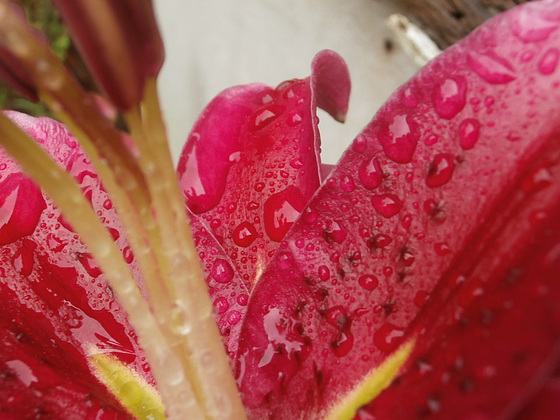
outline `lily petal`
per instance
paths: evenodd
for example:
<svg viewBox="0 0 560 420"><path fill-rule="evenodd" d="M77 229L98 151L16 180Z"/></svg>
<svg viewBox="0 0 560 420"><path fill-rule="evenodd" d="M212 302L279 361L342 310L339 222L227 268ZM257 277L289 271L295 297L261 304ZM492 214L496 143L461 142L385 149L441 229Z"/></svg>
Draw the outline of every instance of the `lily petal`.
<svg viewBox="0 0 560 420"><path fill-rule="evenodd" d="M21 416L39 410L63 418L95 418L109 414L129 417L120 404L97 378L89 363L89 357L98 354L110 355L131 368L153 385L149 368L125 313L97 265L78 238L49 199L23 175L16 163L2 152L0 156L1 167L0 191L1 201L0 214L4 224L1 230L0 296L2 311L1 370L7 374L0 402L3 411ZM91 165L75 141L62 125L47 118L36 119L17 113L9 113L10 118L48 150L62 166L77 178L84 192L100 215L134 271L133 258L111 203L103 189Z"/></svg>
<svg viewBox="0 0 560 420"><path fill-rule="evenodd" d="M286 82L274 89L257 84L228 89L219 95L205 110L191 132L178 165L179 174L189 208L198 215L220 241L250 291L277 247L320 184L319 134L317 128L316 105L323 107L337 119L343 119L347 109L350 86L347 68L341 57L331 51L323 51L313 60L311 78Z"/></svg>
<svg viewBox="0 0 560 420"><path fill-rule="evenodd" d="M265 416L321 418L366 375L382 363L414 330L413 321L438 284L448 284L449 271L455 266L469 272L478 267L480 256L489 253L486 268L497 261L512 262L507 255L524 255L533 242L523 240L533 227L519 215L536 210L543 198L534 192L558 182L552 175L554 158L547 160L559 132L560 73L557 69L560 29L558 2L544 1L508 12L489 22L426 66L416 77L397 91L352 145L285 238L251 296L238 352L239 381L246 405L256 419ZM551 200L545 207L553 217L557 188L550 188ZM516 233L498 245L492 239L503 232Z"/></svg>

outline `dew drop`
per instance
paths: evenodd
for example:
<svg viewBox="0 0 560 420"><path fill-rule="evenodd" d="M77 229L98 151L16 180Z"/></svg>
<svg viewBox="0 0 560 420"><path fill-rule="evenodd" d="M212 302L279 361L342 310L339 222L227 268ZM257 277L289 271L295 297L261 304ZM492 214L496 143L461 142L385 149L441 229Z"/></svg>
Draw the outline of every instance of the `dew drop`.
<svg viewBox="0 0 560 420"><path fill-rule="evenodd" d="M329 268L325 265L321 265L320 267L319 265L318 272L319 278L323 281L327 281L330 277L330 272Z"/></svg>
<svg viewBox="0 0 560 420"><path fill-rule="evenodd" d="M388 353L394 350L401 341L404 334L404 330L396 325L389 323L384 323L374 334L373 340L375 345L382 351Z"/></svg>
<svg viewBox="0 0 560 420"><path fill-rule="evenodd" d="M290 166L295 169L299 169L303 167L303 164L301 160L296 158L290 161Z"/></svg>
<svg viewBox="0 0 560 420"><path fill-rule="evenodd" d="M506 60L494 54L481 54L469 53L468 58L470 67L484 80L492 84L505 84L513 81L516 77L514 70L510 63Z"/></svg>
<svg viewBox="0 0 560 420"><path fill-rule="evenodd" d="M224 297L220 297L215 300L213 304L216 309L217 309L218 313L218 314L222 314L226 312L229 308L229 304L226 298Z"/></svg>
<svg viewBox="0 0 560 420"><path fill-rule="evenodd" d="M335 340L331 342L331 347L336 357L344 357L350 352L353 347L354 339L353 335L349 329L344 330L339 332Z"/></svg>
<svg viewBox="0 0 560 420"><path fill-rule="evenodd" d="M236 325L241 320L242 316L242 315L239 311L235 310L233 310L229 312L227 316L227 322L231 325Z"/></svg>
<svg viewBox="0 0 560 420"><path fill-rule="evenodd" d="M276 263L279 268L283 270L285 270L290 269L293 265L293 258L292 254L288 251L281 251L277 254L276 259Z"/></svg>
<svg viewBox="0 0 560 420"><path fill-rule="evenodd" d="M272 241L280 242L284 237L297 218L298 218L306 203L305 199L298 187L290 186L278 193L272 195L265 201L263 211L263 221L266 233Z"/></svg>
<svg viewBox="0 0 560 420"><path fill-rule="evenodd" d="M328 223L328 225L322 234L327 242L335 242L340 244L343 243L347 236L347 232L341 223L333 220Z"/></svg>
<svg viewBox="0 0 560 420"><path fill-rule="evenodd" d="M287 122L289 126L294 127L298 125L303 121L303 117L301 113L299 112L295 112L289 116Z"/></svg>
<svg viewBox="0 0 560 420"><path fill-rule="evenodd" d="M359 178L361 182L365 188L371 190L377 188L382 182L383 178L383 174L381 166L377 158L373 157L373 158L367 160L362 163L358 171Z"/></svg>
<svg viewBox="0 0 560 420"><path fill-rule="evenodd" d="M352 149L358 153L364 153L367 147L367 140L364 136L360 135L355 140L352 144Z"/></svg>
<svg viewBox="0 0 560 420"><path fill-rule="evenodd" d="M429 167L428 172L426 179L426 184L431 188L438 187L443 185L447 183L451 178L453 174L455 166L454 159L452 155L447 153L442 153L436 155L433 160Z"/></svg>
<svg viewBox="0 0 560 420"><path fill-rule="evenodd" d="M560 53L557 48L549 48L544 54L539 62L538 67L540 73L544 75L549 75L553 73L556 69L558 64Z"/></svg>
<svg viewBox="0 0 560 420"><path fill-rule="evenodd" d="M355 187L355 184L353 179L352 176L347 174L342 177L340 181L340 186L342 190L346 192L350 192L354 191Z"/></svg>
<svg viewBox="0 0 560 420"><path fill-rule="evenodd" d="M440 242L434 244L434 249L437 255L442 256L448 255L452 252L447 242Z"/></svg>
<svg viewBox="0 0 560 420"><path fill-rule="evenodd" d="M372 291L376 289L378 286L379 282L376 276L367 274L369 275L362 275L358 280L359 285L364 289L368 291Z"/></svg>
<svg viewBox="0 0 560 420"><path fill-rule="evenodd" d="M387 157L397 163L411 163L419 138L417 126L411 116L403 114L394 116L385 115L379 118L379 140Z"/></svg>
<svg viewBox="0 0 560 420"><path fill-rule="evenodd" d="M520 10L512 24L512 29L515 35L525 43L532 43L546 40L559 26L555 23L544 20L535 14L535 13L528 10Z"/></svg>
<svg viewBox="0 0 560 420"><path fill-rule="evenodd" d="M469 150L473 148L479 139L481 123L476 119L471 118L467 118L460 123L459 130L459 134L460 146L465 150Z"/></svg>
<svg viewBox="0 0 560 420"><path fill-rule="evenodd" d="M241 247L248 247L257 239L258 235L257 231L254 225L248 222L242 222L236 227L232 233L232 237L235 244Z"/></svg>
<svg viewBox="0 0 560 420"><path fill-rule="evenodd" d="M466 103L467 83L463 77L459 76L454 76L456 77L446 79L435 87L432 97L435 109L439 116L446 119L451 119L463 109Z"/></svg>
<svg viewBox="0 0 560 420"><path fill-rule="evenodd" d="M371 200L374 208L381 216L388 218L395 216L401 210L403 203L397 196L393 194L388 193L386 194L376 195L372 196Z"/></svg>
<svg viewBox="0 0 560 420"><path fill-rule="evenodd" d="M229 282L233 279L234 275L234 271L230 263L223 259L218 258L215 261L212 268L211 275L213 279L220 283L224 283L224 284Z"/></svg>
<svg viewBox="0 0 560 420"><path fill-rule="evenodd" d="M284 110L284 108L278 105L270 105L256 112L250 125L250 129L254 131L262 129L278 118Z"/></svg>
<svg viewBox="0 0 560 420"><path fill-rule="evenodd" d="M312 208L311 207L307 207L303 212L302 217L303 221L309 224L316 222L319 216L318 212Z"/></svg>

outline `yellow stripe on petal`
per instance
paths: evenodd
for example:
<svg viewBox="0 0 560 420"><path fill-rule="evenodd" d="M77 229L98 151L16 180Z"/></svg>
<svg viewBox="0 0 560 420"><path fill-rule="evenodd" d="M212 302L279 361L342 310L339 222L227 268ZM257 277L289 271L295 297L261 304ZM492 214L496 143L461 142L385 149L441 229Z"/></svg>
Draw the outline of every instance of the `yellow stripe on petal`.
<svg viewBox="0 0 560 420"><path fill-rule="evenodd" d="M89 356L89 360L97 377L109 390L124 407L137 419L156 420L165 420L165 408L158 393L154 387L149 384L139 375L115 357L104 354L96 354Z"/></svg>
<svg viewBox="0 0 560 420"><path fill-rule="evenodd" d="M373 370L351 391L342 398L330 411L325 418L325 420L349 420L354 418L359 408L376 398L383 390L389 386L399 371L410 355L414 346L414 341L409 341L403 345L377 368Z"/></svg>

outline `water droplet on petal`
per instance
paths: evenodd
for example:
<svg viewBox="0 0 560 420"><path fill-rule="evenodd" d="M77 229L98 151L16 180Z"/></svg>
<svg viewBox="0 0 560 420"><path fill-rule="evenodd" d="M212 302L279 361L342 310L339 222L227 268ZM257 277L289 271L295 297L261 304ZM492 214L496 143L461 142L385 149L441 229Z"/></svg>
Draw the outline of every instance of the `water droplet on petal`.
<svg viewBox="0 0 560 420"><path fill-rule="evenodd" d="M332 220L327 225L323 232L324 239L328 242L336 242L340 244L345 240L347 236L347 232L341 223L336 221Z"/></svg>
<svg viewBox="0 0 560 420"><path fill-rule="evenodd" d="M220 283L227 283L233 279L234 275L234 271L229 262L223 259L218 258L215 261L212 268L211 275L213 279Z"/></svg>
<svg viewBox="0 0 560 420"><path fill-rule="evenodd" d="M550 75L556 70L560 56L560 51L556 48L549 48L544 54L539 62L538 67L541 74L546 75Z"/></svg>
<svg viewBox="0 0 560 420"><path fill-rule="evenodd" d="M374 195L371 199L374 208L378 213L384 217L389 218L395 216L401 210L403 203L396 195L388 193L389 194Z"/></svg>
<svg viewBox="0 0 560 420"><path fill-rule="evenodd" d="M419 138L417 126L411 116L403 114L394 116L386 115L382 115L379 119L379 140L387 157L397 163L411 163Z"/></svg>
<svg viewBox="0 0 560 420"><path fill-rule="evenodd" d="M434 90L432 97L435 109L439 116L446 119L451 119L463 109L466 103L467 83L463 77L455 76L456 77L446 79L442 82L438 84Z"/></svg>
<svg viewBox="0 0 560 420"><path fill-rule="evenodd" d="M467 118L460 123L459 130L459 134L460 146L465 150L469 150L473 148L479 138L481 125L479 121L471 118Z"/></svg>
<svg viewBox="0 0 560 420"><path fill-rule="evenodd" d="M368 291L372 291L376 289L378 286L379 282L376 276L372 275L362 275L358 280L359 285L364 289Z"/></svg>
<svg viewBox="0 0 560 420"><path fill-rule="evenodd" d="M537 42L546 40L550 35L553 32L558 28L557 24L543 19L535 13L529 10L520 10L517 14L515 19L512 24L512 29L515 35L524 42L527 43Z"/></svg>
<svg viewBox="0 0 560 420"><path fill-rule="evenodd" d="M447 183L451 178L453 174L455 166L454 159L452 155L447 153L436 154L428 170L428 174L426 178L426 184L432 188L441 186Z"/></svg>
<svg viewBox="0 0 560 420"><path fill-rule="evenodd" d="M353 179L352 176L347 174L342 177L340 181L340 186L343 191L348 192L352 192L355 188L355 184Z"/></svg>
<svg viewBox="0 0 560 420"><path fill-rule="evenodd" d="M442 256L448 255L452 252L447 242L440 242L434 244L434 249L437 255Z"/></svg>
<svg viewBox="0 0 560 420"><path fill-rule="evenodd" d="M285 270L290 269L293 265L293 258L292 254L288 251L282 251L277 254L276 259L276 263L279 268L283 270Z"/></svg>
<svg viewBox="0 0 560 420"><path fill-rule="evenodd" d="M508 61L494 54L481 54L469 53L468 60L471 67L481 78L490 83L495 84L505 84L513 81L516 77L514 69Z"/></svg>
<svg viewBox="0 0 560 420"><path fill-rule="evenodd" d="M284 110L284 108L278 105L270 105L256 112L250 125L250 129L254 131L259 130L265 127L280 116Z"/></svg>
<svg viewBox="0 0 560 420"><path fill-rule="evenodd" d="M293 186L289 186L284 190L278 193L272 195L265 201L263 210L264 214L263 219L265 230L271 240L278 242L282 240L297 218L298 218L306 203L304 196L298 188Z"/></svg>
<svg viewBox="0 0 560 420"><path fill-rule="evenodd" d="M257 238L258 234L254 225L248 222L242 222L236 227L232 233L233 240L235 244L241 247L247 247L251 245Z"/></svg>
<svg viewBox="0 0 560 420"><path fill-rule="evenodd" d="M226 298L224 297L220 297L215 300L213 304L216 309L217 309L218 313L218 314L222 314L226 312L229 308L229 304Z"/></svg>
<svg viewBox="0 0 560 420"><path fill-rule="evenodd" d="M233 310L229 312L227 316L227 322L231 325L236 325L241 320L242 316L242 315L239 311L235 310Z"/></svg>
<svg viewBox="0 0 560 420"><path fill-rule="evenodd" d="M319 215L316 210L310 207L307 207L303 212L302 217L303 221L309 224L311 224L318 220Z"/></svg>
<svg viewBox="0 0 560 420"><path fill-rule="evenodd" d="M382 351L388 353L395 349L401 341L404 334L404 329L400 328L393 324L389 323L385 323L375 332L373 340L375 345Z"/></svg>
<svg viewBox="0 0 560 420"><path fill-rule="evenodd" d="M298 125L303 121L303 117L301 113L299 112L295 112L289 116L287 122L289 126L293 127Z"/></svg>
<svg viewBox="0 0 560 420"><path fill-rule="evenodd" d="M343 357L347 355L353 347L354 339L353 335L349 329L344 330L339 332L336 337L334 341L331 342L331 347L336 357Z"/></svg>
<svg viewBox="0 0 560 420"><path fill-rule="evenodd" d="M330 277L330 272L329 268L325 265L321 265L318 269L318 273L319 277L322 281L327 281Z"/></svg>
<svg viewBox="0 0 560 420"><path fill-rule="evenodd" d="M367 140L364 136L360 135L359 135L352 144L352 149L358 153L364 153L367 147Z"/></svg>
<svg viewBox="0 0 560 420"><path fill-rule="evenodd" d="M377 158L373 157L373 158L367 160L362 163L358 171L359 178L364 187L369 190L377 188L381 183L383 179L383 174L381 166Z"/></svg>

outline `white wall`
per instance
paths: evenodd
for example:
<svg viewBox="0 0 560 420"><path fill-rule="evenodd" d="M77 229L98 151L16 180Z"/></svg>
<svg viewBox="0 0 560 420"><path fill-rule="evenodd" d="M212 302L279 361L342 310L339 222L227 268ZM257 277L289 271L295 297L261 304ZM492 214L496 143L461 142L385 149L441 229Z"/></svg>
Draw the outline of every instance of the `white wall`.
<svg viewBox="0 0 560 420"><path fill-rule="evenodd" d="M393 90L409 78L416 71L412 61L397 47L388 55L384 50L384 39L390 35L383 20L397 8L388 0L154 0L160 21L167 52L166 63L159 82L174 155L178 155L190 128L201 110L218 92L230 86L253 82L263 82L274 86L284 80L308 76L310 62L315 53L321 49L328 48L335 50L345 58L350 68L353 88L347 123L343 125L333 122L327 114L320 114L323 143L323 160L328 163L334 163L348 144L368 121Z"/></svg>

